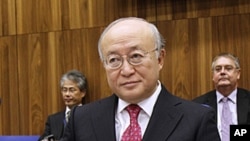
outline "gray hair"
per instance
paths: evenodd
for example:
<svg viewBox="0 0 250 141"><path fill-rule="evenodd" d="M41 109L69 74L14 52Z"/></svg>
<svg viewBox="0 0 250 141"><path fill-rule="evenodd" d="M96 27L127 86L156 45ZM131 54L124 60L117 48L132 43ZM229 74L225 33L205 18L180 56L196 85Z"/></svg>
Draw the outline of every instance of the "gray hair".
<svg viewBox="0 0 250 141"><path fill-rule="evenodd" d="M156 26L154 24L150 23L145 20L141 18L133 17L129 17L125 18L121 18L112 22L112 23L108 25L102 33L98 42L98 50L100 59L103 61L104 59L103 55L101 51L101 43L104 37L109 30L115 25L120 22L128 20L133 20L142 21L146 23L148 23L148 25L151 30L153 34L153 36L155 39L155 44L157 48L157 55L159 58L160 49L165 47L165 40L158 30Z"/></svg>
<svg viewBox="0 0 250 141"><path fill-rule="evenodd" d="M72 81L76 83L81 92L86 92L87 90L87 82L86 78L80 71L76 70L71 70L64 74L63 75L61 78L60 82L60 86L63 87L65 81L68 80Z"/></svg>
<svg viewBox="0 0 250 141"><path fill-rule="evenodd" d="M236 68L236 69L240 69L240 63L238 58L233 55L229 53L220 53L219 55L215 56L212 62L212 67L211 65L212 69L213 70L214 70L215 64L215 63L219 58L223 57L231 59L234 63Z"/></svg>

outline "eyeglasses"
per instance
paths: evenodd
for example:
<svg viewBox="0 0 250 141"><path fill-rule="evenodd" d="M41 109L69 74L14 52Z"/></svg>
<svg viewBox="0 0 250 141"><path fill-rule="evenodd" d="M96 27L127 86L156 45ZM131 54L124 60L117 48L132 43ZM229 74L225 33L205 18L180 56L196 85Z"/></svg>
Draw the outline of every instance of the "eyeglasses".
<svg viewBox="0 0 250 141"><path fill-rule="evenodd" d="M231 65L226 65L224 66L217 66L214 68L214 72L218 72L217 73L222 71L224 67L224 71L229 72L231 72L235 69L239 69Z"/></svg>
<svg viewBox="0 0 250 141"><path fill-rule="evenodd" d="M142 64L143 60L145 59L146 55L157 50L157 48L154 49L149 51L144 52L146 51L140 50L135 50L131 52L127 55L126 59L130 65L136 66ZM116 54L112 54L108 56L107 59L104 60L105 65L109 68L112 69L117 69L121 67L124 61L123 56Z"/></svg>
<svg viewBox="0 0 250 141"><path fill-rule="evenodd" d="M61 90L62 93L65 94L68 92L72 94L76 92L78 90L72 87L70 88L63 87Z"/></svg>

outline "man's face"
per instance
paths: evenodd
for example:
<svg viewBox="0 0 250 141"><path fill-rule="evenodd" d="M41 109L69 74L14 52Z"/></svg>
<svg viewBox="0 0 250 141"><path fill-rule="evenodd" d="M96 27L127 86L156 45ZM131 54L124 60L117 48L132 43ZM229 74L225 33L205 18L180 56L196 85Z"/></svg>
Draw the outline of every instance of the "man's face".
<svg viewBox="0 0 250 141"><path fill-rule="evenodd" d="M140 22L136 21L124 21L121 23L119 23L112 27L106 34L102 42L102 46L101 50L105 60L109 60L109 62L117 61L116 57L113 60L113 56L119 56L123 60L121 65L119 68L113 69L109 67L104 63L105 68L108 82L110 87L115 94L122 99L130 103L137 103L148 97L152 95L156 88L159 75L159 71L160 71L163 65L163 59L165 52L162 48L159 59L157 58L155 48L156 48L154 40L152 33L148 28L145 23ZM136 53L143 54L142 61L139 65L132 65L131 60L135 58L142 57Z"/></svg>
<svg viewBox="0 0 250 141"><path fill-rule="evenodd" d="M75 82L69 80L65 80L63 85L61 89L61 91L63 98L64 101L66 106L69 106L67 107L72 108L74 106L78 105L82 103L82 99L85 95L85 93L80 91L80 90Z"/></svg>
<svg viewBox="0 0 250 141"><path fill-rule="evenodd" d="M213 70L213 81L215 85L216 89L225 88L225 87L229 87L233 89L235 89L237 86L237 82L240 78L240 70L235 67L234 61L229 58L225 57L219 57L215 63Z"/></svg>

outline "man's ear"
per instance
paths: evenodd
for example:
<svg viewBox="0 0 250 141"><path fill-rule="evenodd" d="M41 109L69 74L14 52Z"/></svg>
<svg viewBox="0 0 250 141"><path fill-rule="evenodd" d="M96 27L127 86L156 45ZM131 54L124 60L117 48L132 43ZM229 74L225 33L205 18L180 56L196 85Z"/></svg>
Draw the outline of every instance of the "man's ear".
<svg viewBox="0 0 250 141"><path fill-rule="evenodd" d="M161 49L159 53L158 61L160 69L162 69L164 63L164 59L166 52L166 50L165 49Z"/></svg>

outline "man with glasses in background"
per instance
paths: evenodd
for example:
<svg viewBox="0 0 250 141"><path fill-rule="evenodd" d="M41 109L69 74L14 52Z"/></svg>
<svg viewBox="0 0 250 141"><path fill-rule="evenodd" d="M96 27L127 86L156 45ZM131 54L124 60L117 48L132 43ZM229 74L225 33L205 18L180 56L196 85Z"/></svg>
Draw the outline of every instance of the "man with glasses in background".
<svg viewBox="0 0 250 141"><path fill-rule="evenodd" d="M62 138L64 131L66 125L69 119L70 113L71 113L71 109L75 106L81 106L83 103L84 98L86 94L87 88L87 81L84 75L80 72L76 70L72 70L62 75L60 82L60 85L62 97L66 106L66 109L62 111L48 116L45 126L45 128L44 132L39 139L39 141L49 141L58 140Z"/></svg>
<svg viewBox="0 0 250 141"><path fill-rule="evenodd" d="M238 58L228 53L221 53L214 58L212 64L213 81L215 86L215 90L213 90L194 99L193 101L211 106L217 111L217 124L218 128L222 141L229 141L230 134L229 133L229 129L230 125L245 124L250 124L250 95L249 91L238 87L238 81L240 78L240 64Z"/></svg>
<svg viewBox="0 0 250 141"><path fill-rule="evenodd" d="M113 92L111 96L73 109L71 117L62 141L153 141L220 141L215 121L215 114L213 109L193 102L184 100L170 94L159 80L159 74L164 64L165 48L164 50L165 43L158 30L154 25L142 19L133 17L119 19L111 23L103 32L99 40L98 47L99 55L106 71L107 80L110 87Z"/></svg>

